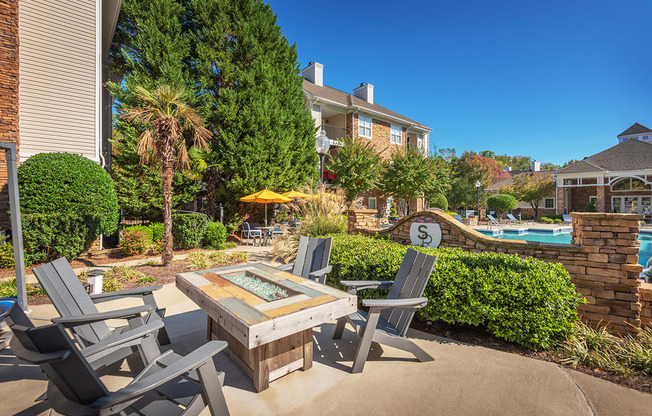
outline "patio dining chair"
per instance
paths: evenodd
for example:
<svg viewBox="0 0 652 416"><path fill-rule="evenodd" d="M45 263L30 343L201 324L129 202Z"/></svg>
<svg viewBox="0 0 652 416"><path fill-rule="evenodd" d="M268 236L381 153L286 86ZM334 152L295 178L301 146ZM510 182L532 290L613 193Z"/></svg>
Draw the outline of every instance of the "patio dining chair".
<svg viewBox="0 0 652 416"><path fill-rule="evenodd" d="M241 240L244 238L248 239L247 240L247 247L249 244L249 240L253 237L254 241L254 245L257 238L258 239L262 238L262 234L260 230L254 229L252 228L248 222L243 222L242 225L242 229L240 235Z"/></svg>
<svg viewBox="0 0 652 416"><path fill-rule="evenodd" d="M33 327L30 320L23 314L23 318L12 322L11 329L14 335L9 346L17 358L39 366L49 379L47 394L48 403L56 413L66 415L198 415L208 406L211 415L228 415L229 411L222 390L224 375L216 370L213 357L228 346L225 341L211 341L185 356L177 356L170 351L157 356L126 386L111 393L101 380L83 352L78 349L61 324ZM167 366L161 363L173 355L174 359Z"/></svg>
<svg viewBox="0 0 652 416"><path fill-rule="evenodd" d="M162 346L170 343L161 318L165 315L165 309L158 308L152 292L163 287L158 286L130 289L120 291L89 295L66 259L63 257L33 269L34 274L52 302L61 317L52 320L70 329L82 349L117 339L132 330L148 323L160 323L158 331L158 341ZM132 346L122 347L105 354L101 353L93 363L95 368L111 364L127 357L136 352L140 352L144 363L148 364L148 357L160 351L154 340L153 343L146 343L145 348L137 349ZM125 309L109 311L100 313L95 304L103 302L133 297L142 299L143 305ZM126 319L128 325L112 329L105 322L112 319Z"/></svg>
<svg viewBox="0 0 652 416"><path fill-rule="evenodd" d="M423 295L426 285L430 278L436 260L436 256L431 256L409 248L393 281L340 281L341 284L347 287L349 293L356 294L358 290L367 289L390 289L386 299L362 299L362 305L369 308L368 313L360 310L343 318L339 318L332 339L340 339L347 322L353 326L360 338L354 360L352 373L362 373L373 341L412 353L420 362L433 361L432 357L405 336L414 315L415 309L426 306L428 301Z"/></svg>
<svg viewBox="0 0 652 416"><path fill-rule="evenodd" d="M332 266L328 266L332 245L332 237L328 238L317 238L301 236L300 239L295 262L284 265L278 267L278 269L291 272L292 274L316 281L325 285L327 277L327 274L332 270Z"/></svg>

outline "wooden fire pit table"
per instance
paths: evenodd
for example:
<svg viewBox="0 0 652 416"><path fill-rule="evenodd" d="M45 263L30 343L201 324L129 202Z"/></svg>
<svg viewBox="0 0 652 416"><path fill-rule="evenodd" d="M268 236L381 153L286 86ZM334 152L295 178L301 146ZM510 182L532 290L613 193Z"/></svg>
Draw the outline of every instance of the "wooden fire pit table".
<svg viewBox="0 0 652 416"><path fill-rule="evenodd" d="M254 388L258 391L267 390L270 382L297 369L308 370L312 365L313 342L312 328L357 311L356 296L274 268L263 264L247 263L249 264L177 274L176 286L208 314L208 340L217 339L228 341L227 353L253 381Z"/></svg>

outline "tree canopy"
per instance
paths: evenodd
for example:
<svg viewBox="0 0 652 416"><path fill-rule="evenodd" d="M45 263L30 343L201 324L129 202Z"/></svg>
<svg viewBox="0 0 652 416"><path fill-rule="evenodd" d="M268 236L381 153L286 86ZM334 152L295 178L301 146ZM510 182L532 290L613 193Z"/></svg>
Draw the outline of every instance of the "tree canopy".
<svg viewBox="0 0 652 416"><path fill-rule="evenodd" d="M515 176L513 179L513 184L509 186L500 188L501 193L513 195L519 201L523 201L529 203L532 208L535 212L535 218L538 217L538 210L541 202L544 198L554 195L556 186L550 175L532 172L527 172Z"/></svg>
<svg viewBox="0 0 652 416"><path fill-rule="evenodd" d="M357 196L377 187L380 175L381 163L381 159L379 154L372 146L370 141L362 140L354 140L350 138L344 138L342 146L337 148L336 156L328 155L331 164L329 168L336 176L335 182L344 190L347 201L351 203Z"/></svg>

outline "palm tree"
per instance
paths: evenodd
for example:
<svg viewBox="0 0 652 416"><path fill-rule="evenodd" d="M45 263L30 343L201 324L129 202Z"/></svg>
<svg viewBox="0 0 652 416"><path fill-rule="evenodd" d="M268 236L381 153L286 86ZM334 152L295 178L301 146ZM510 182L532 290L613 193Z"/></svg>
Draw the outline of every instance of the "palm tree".
<svg viewBox="0 0 652 416"><path fill-rule="evenodd" d="M163 187L164 209L164 251L162 257L163 265L170 265L173 256L172 219L171 213L172 207L172 180L175 166L186 170L189 166L189 160L186 137L191 137L194 146L208 150L207 140L211 138L211 132L205 128L203 117L186 103L187 94L184 88L167 85L159 85L150 91L140 86L136 88L135 95L142 105L138 108L132 108L122 109L122 117L135 124L143 125L144 129L139 139L138 148L138 153L141 157L141 163L147 164L152 163L160 164Z"/></svg>

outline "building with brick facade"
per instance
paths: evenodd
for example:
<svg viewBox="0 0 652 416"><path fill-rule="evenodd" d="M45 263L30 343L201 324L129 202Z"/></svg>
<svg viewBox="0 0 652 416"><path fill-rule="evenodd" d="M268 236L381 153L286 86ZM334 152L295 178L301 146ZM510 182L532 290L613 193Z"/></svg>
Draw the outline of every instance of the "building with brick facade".
<svg viewBox="0 0 652 416"><path fill-rule="evenodd" d="M556 175L556 195L557 203L556 210L558 214L586 211L589 204L594 202L598 212L645 214L652 210L652 142L637 140L624 140L612 147L559 170Z"/></svg>
<svg viewBox="0 0 652 416"><path fill-rule="evenodd" d="M335 153L340 139L347 137L357 140L369 140L373 147L378 150L383 158L389 158L394 148L418 149L427 153L429 148L429 135L432 128L408 118L374 102L374 86L366 82L353 90L352 94L324 85L324 65L312 61L302 72L304 93L308 107L318 128L324 130L331 141L331 154ZM378 210L381 215L389 214L392 199L375 190L363 195L362 202L365 207ZM411 210L421 210L423 206L423 198L409 202Z"/></svg>
<svg viewBox="0 0 652 416"><path fill-rule="evenodd" d="M80 154L108 168L110 164L111 98L104 86L109 77L107 58L121 6L121 0L0 0L0 140L16 143L19 150L19 160L23 161L34 154L48 152L67 152ZM8 200L6 188L7 176L5 162L0 161L0 227L8 226Z"/></svg>

